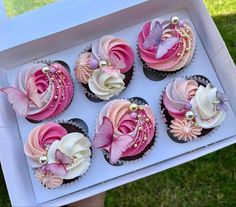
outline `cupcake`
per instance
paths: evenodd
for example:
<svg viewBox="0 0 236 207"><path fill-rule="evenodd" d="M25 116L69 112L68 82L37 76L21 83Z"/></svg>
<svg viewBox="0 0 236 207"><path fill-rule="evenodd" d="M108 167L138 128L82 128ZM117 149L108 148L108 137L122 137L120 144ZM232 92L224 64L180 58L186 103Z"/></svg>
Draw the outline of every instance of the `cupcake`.
<svg viewBox="0 0 236 207"><path fill-rule="evenodd" d="M155 139L156 133L155 119L154 114L150 106L143 99L137 98L127 100L119 99L108 102L103 108L100 113L97 119L96 126L96 133L92 144L95 149L103 149L105 158L108 162L113 165L122 165L124 161L128 161L135 160L142 157L151 147L153 144Z"/></svg>
<svg viewBox="0 0 236 207"><path fill-rule="evenodd" d="M142 29L138 36L138 49L140 57L143 63L143 67L144 73L149 79L154 80L160 80L164 78L168 75L173 74L180 70L186 66L190 63L193 57L195 49L196 41L194 33L190 26L190 23L186 20L180 19L176 16L174 16L169 20L155 19L152 21L145 24Z"/></svg>
<svg viewBox="0 0 236 207"><path fill-rule="evenodd" d="M161 110L164 120L168 126L167 129L168 135L175 141L180 143L184 143L198 138L206 135L221 124L224 121L228 107L226 104L227 99L226 99L224 94L218 91L217 88L212 86L208 79L202 76L193 76L189 78L177 78L168 84L163 94L163 97L161 101Z"/></svg>
<svg viewBox="0 0 236 207"><path fill-rule="evenodd" d="M83 86L85 90L86 95L91 101L98 102L105 100L109 100L113 97L118 96L128 85L131 80L133 72L134 66L134 53L132 49L126 41L120 38L108 35L102 37L99 41L94 43L91 48L87 50L78 57L76 64L75 71L75 75L77 79Z"/></svg>
<svg viewBox="0 0 236 207"><path fill-rule="evenodd" d="M62 122L58 123L50 122L37 127L31 131L27 140L24 145L24 151L33 170L34 170L36 179L41 182L43 186L49 189L54 189L64 184L69 183L80 177L85 174L89 167L91 163L91 144L84 129L79 126L75 119L67 122Z"/></svg>
<svg viewBox="0 0 236 207"><path fill-rule="evenodd" d="M73 83L68 70L68 66L61 61L57 61L59 62L35 63L22 69L16 78L13 86L9 87L1 88L0 91L6 94L10 103L12 104L15 111L20 115L33 122L42 121L46 119L54 117L60 114L68 107L72 100L73 96Z"/></svg>

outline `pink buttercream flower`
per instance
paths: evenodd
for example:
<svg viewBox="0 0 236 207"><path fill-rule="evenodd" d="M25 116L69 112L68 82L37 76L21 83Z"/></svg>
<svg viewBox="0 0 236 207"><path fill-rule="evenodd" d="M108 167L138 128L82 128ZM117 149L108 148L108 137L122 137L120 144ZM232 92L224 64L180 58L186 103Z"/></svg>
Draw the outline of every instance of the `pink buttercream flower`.
<svg viewBox="0 0 236 207"><path fill-rule="evenodd" d="M63 179L58 176L51 174L53 173L47 172L46 172L40 168L37 168L35 174L35 175L38 181L39 180L46 188L51 189L53 189L58 188L61 184L62 186L63 180Z"/></svg>
<svg viewBox="0 0 236 207"><path fill-rule="evenodd" d="M202 128L198 126L194 125L194 122L186 120L186 119L181 120L177 119L175 119L170 122L172 123L170 126L170 131L173 135L175 137L179 139L180 140L187 141L191 141L189 140L195 139L200 135L201 135Z"/></svg>

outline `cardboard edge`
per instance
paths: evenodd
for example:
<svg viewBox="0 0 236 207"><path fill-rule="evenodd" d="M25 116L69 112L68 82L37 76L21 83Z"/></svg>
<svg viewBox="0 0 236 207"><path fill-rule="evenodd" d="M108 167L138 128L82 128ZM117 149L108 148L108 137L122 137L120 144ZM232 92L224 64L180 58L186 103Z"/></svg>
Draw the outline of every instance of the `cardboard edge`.
<svg viewBox="0 0 236 207"><path fill-rule="evenodd" d="M88 189L81 190L81 191L70 194L70 197L66 196L57 199L49 202L44 203L41 205L52 206L63 205L87 198L95 195L99 193L107 191L117 187L137 180L166 170L183 164L196 159L205 155L216 151L236 143L236 137L231 137L224 140L196 150L162 162L142 169L126 175L117 178L100 184L92 187Z"/></svg>

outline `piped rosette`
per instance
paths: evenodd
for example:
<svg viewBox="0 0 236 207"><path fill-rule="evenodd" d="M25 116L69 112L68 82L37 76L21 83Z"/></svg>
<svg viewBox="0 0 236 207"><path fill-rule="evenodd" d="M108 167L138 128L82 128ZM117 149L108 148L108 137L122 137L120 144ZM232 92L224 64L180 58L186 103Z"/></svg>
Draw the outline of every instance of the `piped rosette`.
<svg viewBox="0 0 236 207"><path fill-rule="evenodd" d="M212 86L208 80L208 79L202 76L192 76L188 78L177 78L168 84L163 94L161 102L161 112L166 123L168 127L167 128L168 135L175 141L180 143L184 143L198 138L207 135L213 129L217 127L224 121L228 108L227 103L226 105L227 100L224 94L218 91L217 88Z"/></svg>
<svg viewBox="0 0 236 207"><path fill-rule="evenodd" d="M61 60L60 62L42 63L34 63L27 66L20 71L12 87L1 88L0 91L6 94L10 103L12 104L14 109L18 114L23 116L32 121L40 121L57 116L61 113L68 107L72 100L73 96L73 83L68 70L63 66Z"/></svg>
<svg viewBox="0 0 236 207"><path fill-rule="evenodd" d="M154 142L156 134L156 126L154 114L150 106L146 102L143 104L137 104L136 102L129 100L117 99L109 102L104 106L99 115L96 124L96 133L92 144L95 149L100 149L104 150L106 160L110 163L114 165L120 165L124 163L121 161L128 161L137 159L141 157L150 149Z"/></svg>
<svg viewBox="0 0 236 207"><path fill-rule="evenodd" d="M68 183L80 177L85 174L89 167L91 163L91 144L86 134L83 129L76 125L72 120L67 123L63 122L59 124L57 123L50 122L43 125L39 126L32 130L24 146L24 151L30 165L35 171L35 175L37 180L42 183L43 186L49 189L57 188L63 184Z"/></svg>
<svg viewBox="0 0 236 207"><path fill-rule="evenodd" d="M189 22L186 20L180 19L176 16L174 16L169 20L155 19L152 21L145 24L142 29L138 36L138 49L140 57L144 64L144 71L147 77L152 76L147 74L149 70L149 72L158 74L164 78L164 77L177 71L188 65L191 61L193 57L195 49L196 44L196 40L195 35L191 27ZM154 79L150 77L150 79Z"/></svg>
<svg viewBox="0 0 236 207"><path fill-rule="evenodd" d="M75 71L75 75L78 80L84 87L86 96L91 100L95 102L105 100L109 100L114 97L120 94L128 85L132 77L134 61L134 53L132 49L126 41L120 38L108 35L107 36L103 36L100 40L94 43L91 48L87 50L78 57L76 64Z"/></svg>

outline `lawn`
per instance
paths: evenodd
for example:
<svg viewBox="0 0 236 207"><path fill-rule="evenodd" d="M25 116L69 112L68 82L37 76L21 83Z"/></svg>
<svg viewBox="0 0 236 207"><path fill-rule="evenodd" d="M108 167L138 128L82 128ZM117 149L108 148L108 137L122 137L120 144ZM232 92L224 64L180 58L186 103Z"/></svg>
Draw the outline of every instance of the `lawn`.
<svg viewBox="0 0 236 207"><path fill-rule="evenodd" d="M236 206L236 145L234 145L183 165L132 183L120 187L109 191L106 196L106 207L154 207L193 207L197 206L206 207L224 206L228 207L232 206ZM236 0L205 0L207 6L219 30L222 35L235 62L236 60ZM5 0L9 16L13 16L27 10L41 6L48 2L52 2L54 0ZM10 206L9 200L1 170L0 171L0 206Z"/></svg>

